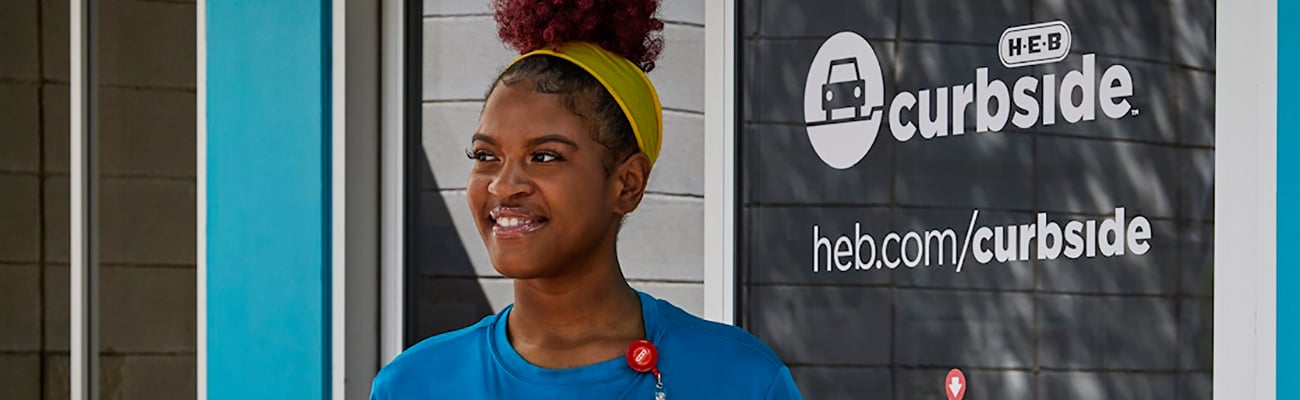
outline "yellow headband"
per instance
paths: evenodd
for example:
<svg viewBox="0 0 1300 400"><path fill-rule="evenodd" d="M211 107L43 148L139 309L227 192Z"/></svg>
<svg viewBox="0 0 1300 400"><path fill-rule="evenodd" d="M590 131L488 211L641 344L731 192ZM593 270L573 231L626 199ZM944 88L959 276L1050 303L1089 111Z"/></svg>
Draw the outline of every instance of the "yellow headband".
<svg viewBox="0 0 1300 400"><path fill-rule="evenodd" d="M524 54L512 61L511 65L525 58L535 55L548 55L562 58L582 68L594 77L604 86L621 108L630 123L640 150L646 154L653 166L660 152L662 137L662 107L655 88L644 71L627 59L593 44L585 42L569 42L557 49L540 49Z"/></svg>

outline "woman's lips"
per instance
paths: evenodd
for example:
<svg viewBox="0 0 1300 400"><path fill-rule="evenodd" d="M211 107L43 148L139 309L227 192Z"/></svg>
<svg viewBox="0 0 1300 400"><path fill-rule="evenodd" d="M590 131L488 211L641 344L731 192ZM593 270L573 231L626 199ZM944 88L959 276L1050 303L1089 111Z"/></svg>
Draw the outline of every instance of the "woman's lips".
<svg viewBox="0 0 1300 400"><path fill-rule="evenodd" d="M514 207L498 207L490 211L488 220L491 224L492 233L496 237L502 239L517 238L538 230L545 226L548 221L545 217L538 216L523 209Z"/></svg>
<svg viewBox="0 0 1300 400"><path fill-rule="evenodd" d="M527 220L511 218L502 218L497 220L492 226L492 231L494 236L501 239L517 238L538 230L545 226L547 222L544 220Z"/></svg>

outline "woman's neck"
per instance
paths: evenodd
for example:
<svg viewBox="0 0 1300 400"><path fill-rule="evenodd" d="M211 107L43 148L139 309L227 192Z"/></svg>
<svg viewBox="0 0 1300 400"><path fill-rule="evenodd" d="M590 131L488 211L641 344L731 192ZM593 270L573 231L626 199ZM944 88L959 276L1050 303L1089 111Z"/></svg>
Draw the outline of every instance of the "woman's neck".
<svg viewBox="0 0 1300 400"><path fill-rule="evenodd" d="M639 296L627 284L615 260L607 264L583 269L571 276L516 280L514 284L515 303L507 322L507 330L513 347L529 362L546 368L570 368L607 360L621 355L631 341L645 337Z"/></svg>

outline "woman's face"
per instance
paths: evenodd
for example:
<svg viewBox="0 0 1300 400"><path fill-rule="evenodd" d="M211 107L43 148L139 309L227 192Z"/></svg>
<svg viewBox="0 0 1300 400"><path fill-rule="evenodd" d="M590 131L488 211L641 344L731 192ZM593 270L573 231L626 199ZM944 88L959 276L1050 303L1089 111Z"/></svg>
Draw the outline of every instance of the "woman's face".
<svg viewBox="0 0 1300 400"><path fill-rule="evenodd" d="M604 246L613 247L620 216L630 211L620 199L620 193L626 190L618 172L608 173L605 168L606 147L595 141L590 133L593 125L567 109L558 95L532 91L533 83L526 80L508 86L499 83L487 100L474 135L470 149L473 165L467 185L469 207L494 266L504 276L519 279L550 277L564 273L569 265L582 264Z"/></svg>

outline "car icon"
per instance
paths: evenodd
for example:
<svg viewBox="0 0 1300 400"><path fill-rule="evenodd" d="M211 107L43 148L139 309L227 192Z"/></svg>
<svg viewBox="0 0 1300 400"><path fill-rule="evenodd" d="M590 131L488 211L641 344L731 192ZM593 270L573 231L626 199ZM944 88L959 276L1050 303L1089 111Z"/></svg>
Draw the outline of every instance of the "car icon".
<svg viewBox="0 0 1300 400"><path fill-rule="evenodd" d="M865 82L862 78L858 66L857 59L853 57L832 60L829 65L826 82L822 86L822 108L826 113L826 118L828 122L832 121L832 110L854 107L854 119L861 118L862 114L861 110L865 103ZM835 82L831 82L831 76L837 66L851 65L855 79Z"/></svg>

